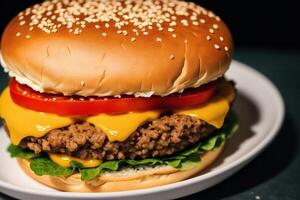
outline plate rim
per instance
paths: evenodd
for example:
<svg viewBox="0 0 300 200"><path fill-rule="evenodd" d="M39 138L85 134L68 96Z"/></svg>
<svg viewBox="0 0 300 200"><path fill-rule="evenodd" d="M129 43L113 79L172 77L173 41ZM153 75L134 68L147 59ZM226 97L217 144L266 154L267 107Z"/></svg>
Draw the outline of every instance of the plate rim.
<svg viewBox="0 0 300 200"><path fill-rule="evenodd" d="M237 167L241 164L251 160L256 156L270 144L278 133L283 123L285 115L285 106L283 98L281 94L278 89L272 81L262 73L248 65L233 59L231 65L235 65L245 70L254 75L260 79L265 82L265 86L269 88L271 93L275 96L274 100L277 104L278 111L276 120L274 124L265 138L252 149L238 159L217 170L208 172L199 176L194 177L178 182L156 187L145 189L135 190L129 191L111 192L93 193L71 192L50 191L46 190L40 190L29 188L23 188L10 183L5 182L0 179L0 187L10 191L15 192L33 195L42 196L52 197L69 198L96 198L101 196L101 198L113 198L122 196L125 197L130 197L142 195L147 195L152 193L161 192L166 192L166 191L182 187L185 187L196 183L219 175Z"/></svg>

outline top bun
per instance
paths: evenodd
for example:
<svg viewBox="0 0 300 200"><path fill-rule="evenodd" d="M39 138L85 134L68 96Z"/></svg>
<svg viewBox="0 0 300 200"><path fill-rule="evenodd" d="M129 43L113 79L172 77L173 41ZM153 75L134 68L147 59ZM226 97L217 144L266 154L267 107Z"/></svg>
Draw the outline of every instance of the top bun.
<svg viewBox="0 0 300 200"><path fill-rule="evenodd" d="M69 0L54 0L45 2L26 9L11 21L4 32L1 43L2 59L10 76L40 92L59 93L66 95L95 96L118 96L124 94L139 96L166 95L177 92L181 92L187 88L196 87L221 77L229 67L232 55L232 40L230 32L218 16L195 4L182 1L172 0L139 1L131 0L118 1L114 0L81 0L77 1Z"/></svg>

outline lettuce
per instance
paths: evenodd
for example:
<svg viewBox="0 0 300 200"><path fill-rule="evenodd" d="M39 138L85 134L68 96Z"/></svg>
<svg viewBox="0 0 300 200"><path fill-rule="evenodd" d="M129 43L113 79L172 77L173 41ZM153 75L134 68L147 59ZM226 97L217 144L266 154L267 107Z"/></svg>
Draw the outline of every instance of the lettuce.
<svg viewBox="0 0 300 200"><path fill-rule="evenodd" d="M39 155L37 155L33 152L28 150L25 150L15 145L11 144L7 149L7 150L10 154L11 157L15 157L27 159L31 159L37 157L39 157Z"/></svg>
<svg viewBox="0 0 300 200"><path fill-rule="evenodd" d="M28 159L32 159L30 165L31 169L39 176L45 175L58 176L68 176L72 174L76 171L79 171L81 174L81 178L84 182L92 179L100 175L103 170L111 171L115 171L119 170L123 167L153 166L160 165L168 165L176 168L180 170L188 170L197 167L201 164L201 160L199 154L208 151L213 151L223 145L229 137L230 137L237 131L238 127L237 117L234 113L230 113L227 117L222 128L215 131L216 132L212 136L205 140L200 142L192 147L174 156L159 158L153 158L138 160L131 160L109 161L104 162L97 167L93 168L85 169L80 163L72 161L70 168L65 168L61 167L52 161L48 157L40 156L36 156L33 152L24 150L16 146L11 145L8 149L12 157L19 157Z"/></svg>
<svg viewBox="0 0 300 200"><path fill-rule="evenodd" d="M48 158L42 157L38 157L40 158L35 158L31 160L30 165L30 167L35 174L39 176L47 175L54 176L69 176L73 173L73 169L69 168L64 168L55 163L51 160Z"/></svg>

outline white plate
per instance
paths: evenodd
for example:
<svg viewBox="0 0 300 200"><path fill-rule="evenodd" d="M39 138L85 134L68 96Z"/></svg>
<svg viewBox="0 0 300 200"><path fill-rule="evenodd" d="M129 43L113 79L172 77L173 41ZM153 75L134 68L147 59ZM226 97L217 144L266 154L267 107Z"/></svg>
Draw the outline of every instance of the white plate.
<svg viewBox="0 0 300 200"><path fill-rule="evenodd" d="M0 171L0 191L6 194L19 199L30 200L41 199L45 200L56 199L73 199L141 199L145 200L150 199L172 199L177 198L201 191L220 182L239 170L261 152L271 141L274 138L282 123L284 115L284 106L282 98L280 94L273 84L263 75L251 68L234 60L227 75L228 79L233 79L237 84L237 88L239 92L234 108L238 114L240 122L240 128L237 134L228 142L222 155L215 164L203 173L193 178L172 184L148 189L124 192L106 193L66 193L53 190L38 183L25 175L18 166L15 159L11 159L6 151L9 141L3 129L0 130L0 156L1 160Z"/></svg>

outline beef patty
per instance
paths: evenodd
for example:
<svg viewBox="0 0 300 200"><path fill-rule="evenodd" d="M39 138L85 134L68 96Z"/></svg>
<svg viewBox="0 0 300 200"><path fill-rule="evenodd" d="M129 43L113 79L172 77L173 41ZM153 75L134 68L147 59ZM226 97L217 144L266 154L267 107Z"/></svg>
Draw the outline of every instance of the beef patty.
<svg viewBox="0 0 300 200"><path fill-rule="evenodd" d="M146 158L167 156L180 151L206 137L214 131L214 127L199 119L194 117L183 115L171 114L173 115L164 115L159 118L146 123L140 127L126 140L122 142L110 142L104 132L87 122L78 122L63 128L55 129L51 131L41 138L28 137L24 138L20 144L22 148L33 150L37 154L42 152L53 153L60 153L65 154L83 159L90 159L88 158L104 160L127 159Z"/></svg>

